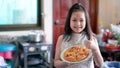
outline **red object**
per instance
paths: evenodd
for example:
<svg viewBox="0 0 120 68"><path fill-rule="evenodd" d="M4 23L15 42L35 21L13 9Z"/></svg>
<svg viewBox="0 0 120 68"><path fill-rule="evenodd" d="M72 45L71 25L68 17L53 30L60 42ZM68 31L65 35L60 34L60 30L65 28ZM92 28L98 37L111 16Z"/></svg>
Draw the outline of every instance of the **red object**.
<svg viewBox="0 0 120 68"><path fill-rule="evenodd" d="M113 33L109 31L108 33L107 31L107 36L111 36L112 34Z"/></svg>
<svg viewBox="0 0 120 68"><path fill-rule="evenodd" d="M105 32L103 35L103 40L102 38L103 42L107 42L108 39L112 37L112 32L108 31L110 32Z"/></svg>
<svg viewBox="0 0 120 68"><path fill-rule="evenodd" d="M7 51L9 52L0 52L0 56L1 56L5 59L12 59L13 55L11 51Z"/></svg>
<svg viewBox="0 0 120 68"><path fill-rule="evenodd" d="M110 51L120 51L120 46L110 46L109 44L105 44L105 48Z"/></svg>
<svg viewBox="0 0 120 68"><path fill-rule="evenodd" d="M106 31L103 35L103 42L107 42L108 37L108 33Z"/></svg>

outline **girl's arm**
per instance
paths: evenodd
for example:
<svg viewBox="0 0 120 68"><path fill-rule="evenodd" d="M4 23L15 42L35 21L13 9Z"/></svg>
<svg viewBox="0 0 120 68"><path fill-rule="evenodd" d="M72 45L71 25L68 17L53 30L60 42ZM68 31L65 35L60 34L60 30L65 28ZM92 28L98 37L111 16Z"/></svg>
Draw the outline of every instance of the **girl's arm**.
<svg viewBox="0 0 120 68"><path fill-rule="evenodd" d="M86 46L90 49L92 50L93 56L95 63L98 67L101 67L103 63L103 58L100 52L100 50L98 44L98 43L95 37L94 36L91 40L87 40L86 42Z"/></svg>
<svg viewBox="0 0 120 68"><path fill-rule="evenodd" d="M62 34L61 37L60 35L57 41L55 54L54 65L56 68L61 68L67 66L67 63L60 60L60 53L61 47L63 36Z"/></svg>
<svg viewBox="0 0 120 68"><path fill-rule="evenodd" d="M97 47L94 51L93 49L93 54L94 60L97 66L101 67L103 63L103 58L101 54L97 40L94 38L95 43Z"/></svg>

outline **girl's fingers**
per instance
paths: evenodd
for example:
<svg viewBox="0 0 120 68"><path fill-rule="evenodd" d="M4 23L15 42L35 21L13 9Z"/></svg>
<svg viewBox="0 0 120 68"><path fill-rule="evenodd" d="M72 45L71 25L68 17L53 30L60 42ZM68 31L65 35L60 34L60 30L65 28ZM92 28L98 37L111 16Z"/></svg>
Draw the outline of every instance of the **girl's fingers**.
<svg viewBox="0 0 120 68"><path fill-rule="evenodd" d="M85 46L90 49L91 41L90 40L86 40L85 42Z"/></svg>

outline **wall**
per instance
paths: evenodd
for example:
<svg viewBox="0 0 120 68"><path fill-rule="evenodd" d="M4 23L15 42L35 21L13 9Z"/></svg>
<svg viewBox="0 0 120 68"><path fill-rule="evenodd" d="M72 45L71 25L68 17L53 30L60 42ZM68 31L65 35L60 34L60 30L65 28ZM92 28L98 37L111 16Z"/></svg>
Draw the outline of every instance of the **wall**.
<svg viewBox="0 0 120 68"><path fill-rule="evenodd" d="M98 16L99 14L98 19L100 23L100 21L103 22L104 25L102 26L105 28L109 28L109 25L107 24L112 24L110 23L115 24L119 22L120 22L120 6L119 8L120 4L119 5L120 1L120 0L99 0L99 11Z"/></svg>
<svg viewBox="0 0 120 68"><path fill-rule="evenodd" d="M52 0L43 0L44 4L43 9L44 7L44 15L45 13L44 20L44 28L46 36L46 38L47 42L52 43L53 41L53 28L52 30L53 26L53 13L52 15L53 9L53 8L52 4L53 6L52 2L53 4Z"/></svg>

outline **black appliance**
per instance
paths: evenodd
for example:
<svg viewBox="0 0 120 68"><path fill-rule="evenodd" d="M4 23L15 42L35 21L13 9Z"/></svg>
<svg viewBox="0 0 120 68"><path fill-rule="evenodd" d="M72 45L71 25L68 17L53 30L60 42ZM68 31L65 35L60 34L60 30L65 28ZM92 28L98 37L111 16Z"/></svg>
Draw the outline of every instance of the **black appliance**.
<svg viewBox="0 0 120 68"><path fill-rule="evenodd" d="M18 40L19 44L19 54L20 52L19 56L19 60L20 62L19 63L21 67L22 65L22 68L53 68L52 52L52 44L50 44L42 42L36 42L38 43L34 42L31 42L28 40L21 38L23 39L20 39Z"/></svg>
<svg viewBox="0 0 120 68"><path fill-rule="evenodd" d="M51 44L43 43L25 43L21 42L20 45L19 49L20 48L21 49L20 56L20 62L21 66L23 66L25 68L29 68L33 66L35 68L52 68L52 45Z"/></svg>

